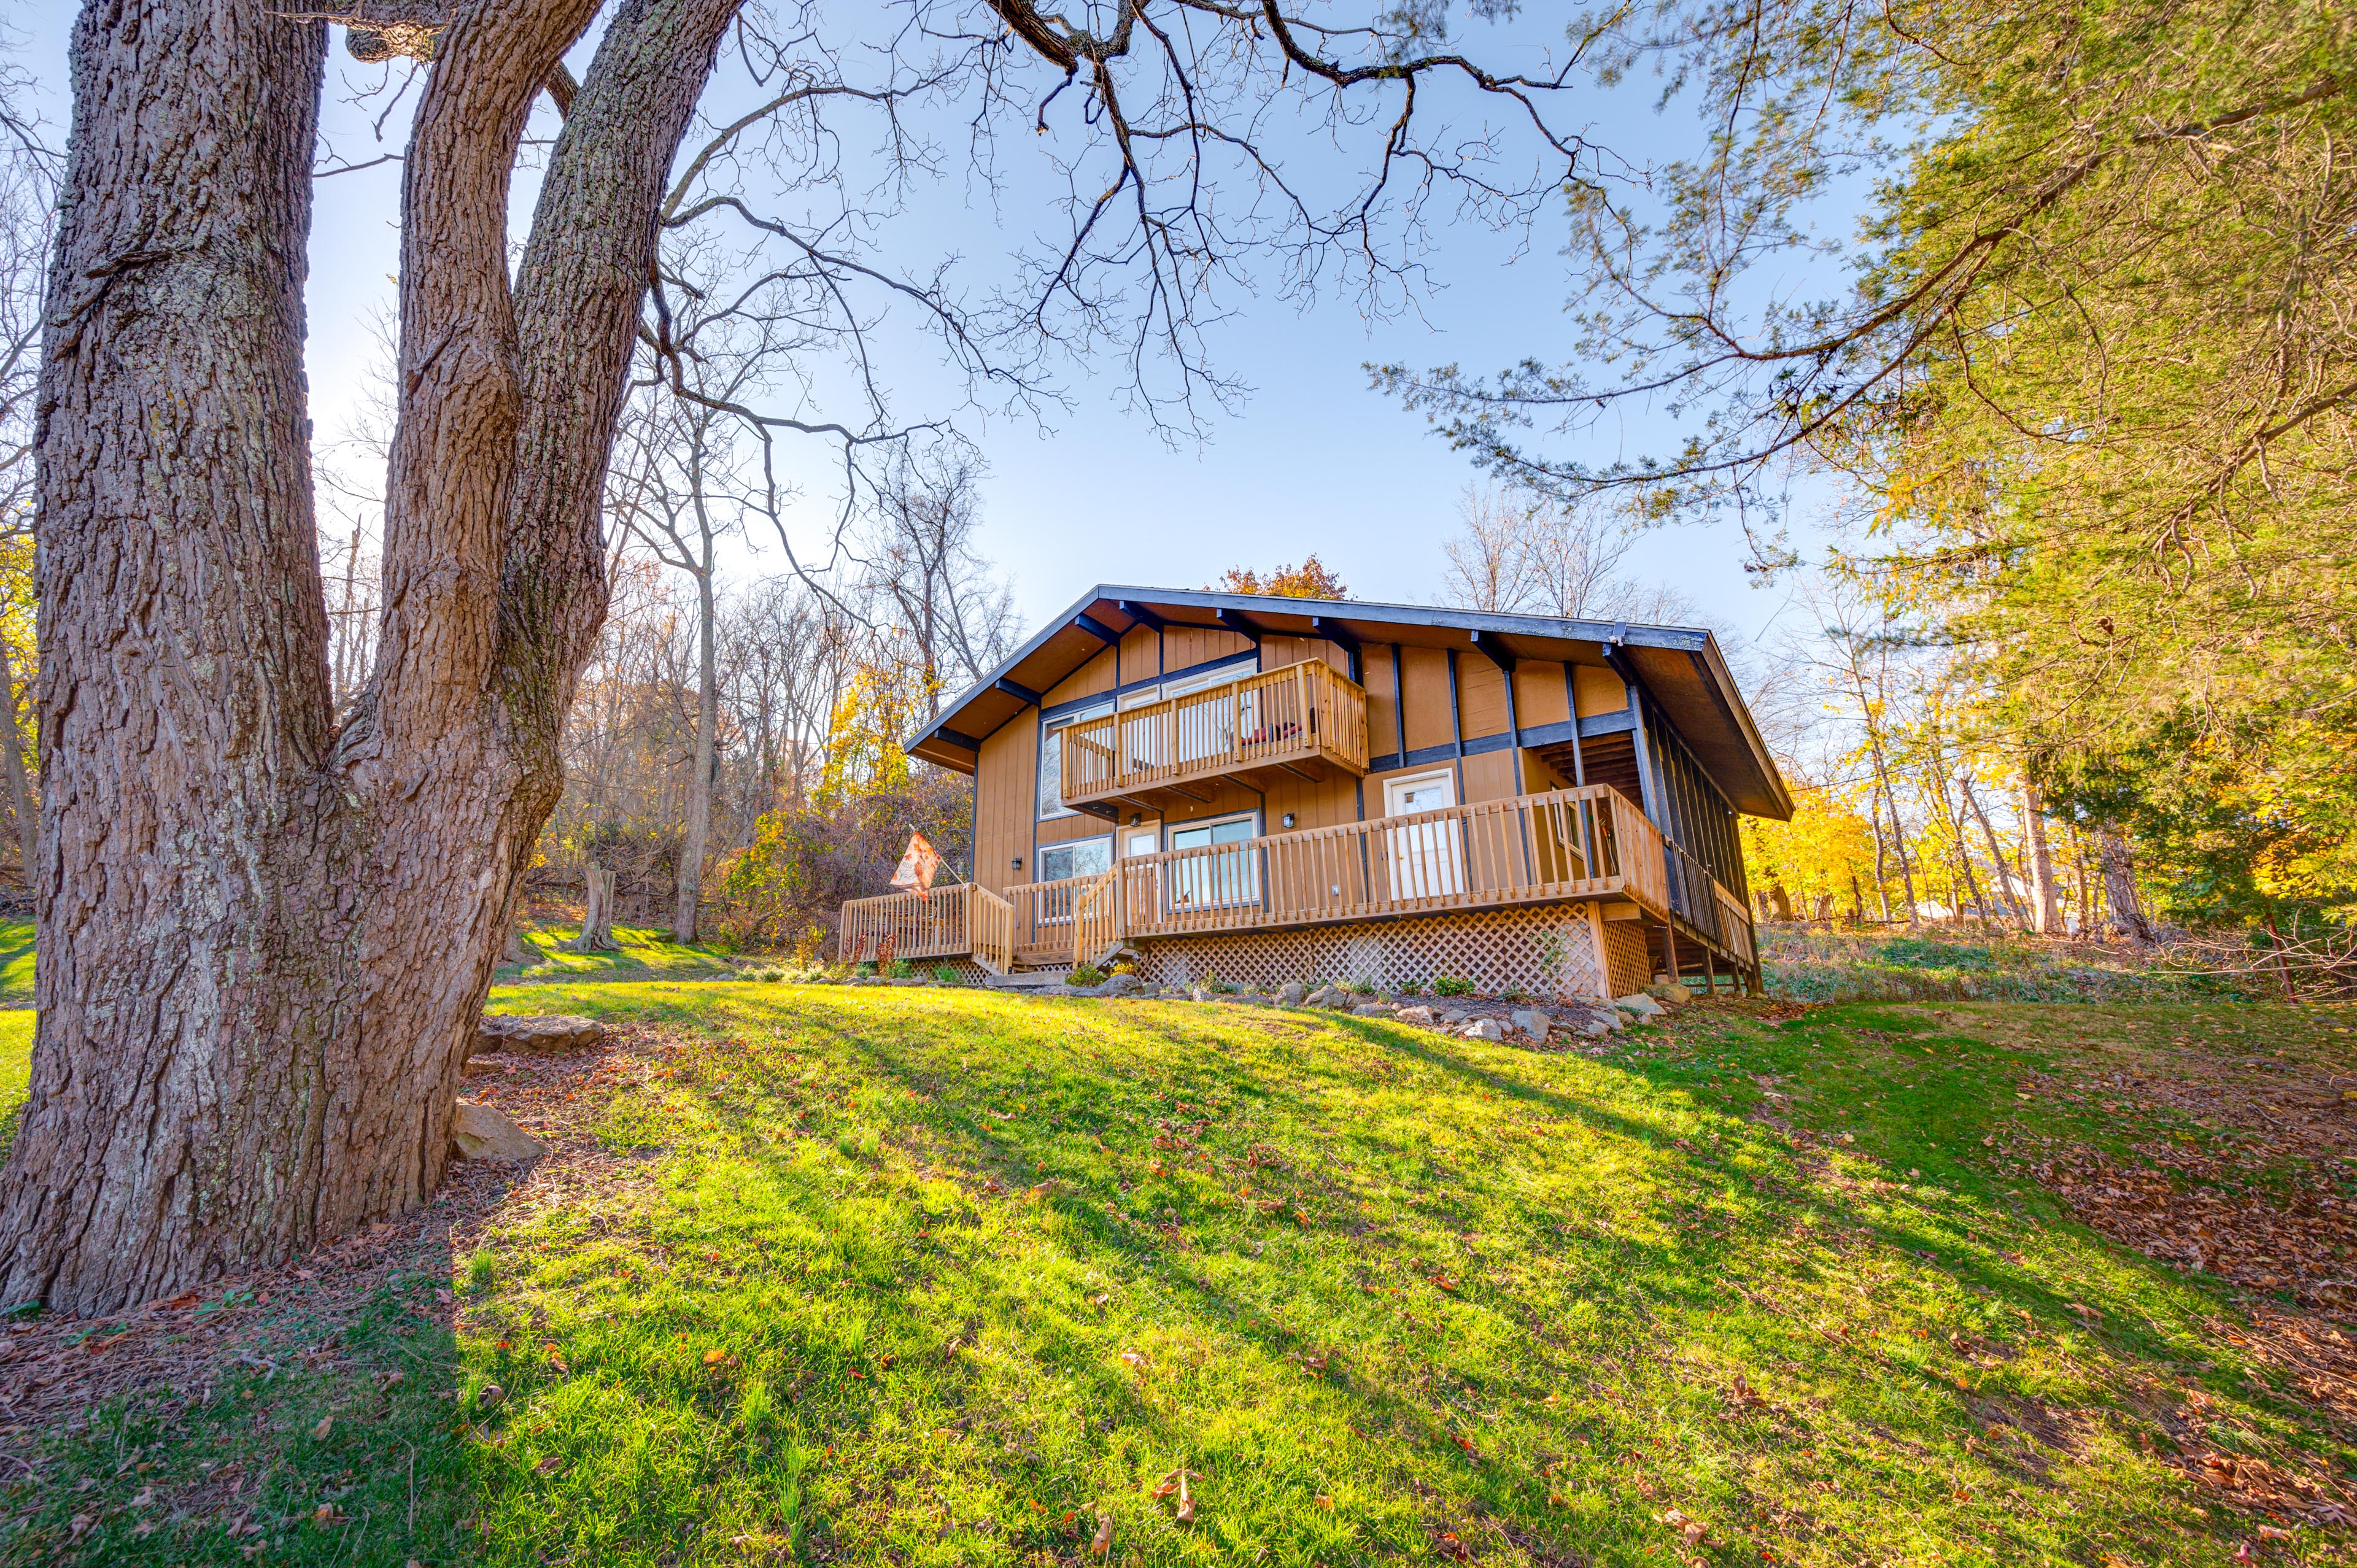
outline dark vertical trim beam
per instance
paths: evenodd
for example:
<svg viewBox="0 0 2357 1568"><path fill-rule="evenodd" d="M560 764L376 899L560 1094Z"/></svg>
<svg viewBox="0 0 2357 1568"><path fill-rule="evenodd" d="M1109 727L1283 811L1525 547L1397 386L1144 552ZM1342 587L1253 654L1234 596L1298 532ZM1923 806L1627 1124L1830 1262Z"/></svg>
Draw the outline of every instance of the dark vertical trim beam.
<svg viewBox="0 0 2357 1568"><path fill-rule="evenodd" d="M1405 731L1405 703L1403 666L1400 645L1395 642L1391 645L1391 659L1394 680L1394 716L1398 755L1404 767L1406 760L1406 751Z"/></svg>
<svg viewBox="0 0 2357 1568"><path fill-rule="evenodd" d="M1452 730L1452 742L1456 757L1460 762L1465 753L1463 741L1457 650L1446 650ZM1458 794L1462 804L1461 766Z"/></svg>
<svg viewBox="0 0 2357 1568"><path fill-rule="evenodd" d="M1574 665L1566 660L1563 667L1574 765L1574 783L1576 788L1584 788L1586 783L1583 755L1580 739Z"/></svg>

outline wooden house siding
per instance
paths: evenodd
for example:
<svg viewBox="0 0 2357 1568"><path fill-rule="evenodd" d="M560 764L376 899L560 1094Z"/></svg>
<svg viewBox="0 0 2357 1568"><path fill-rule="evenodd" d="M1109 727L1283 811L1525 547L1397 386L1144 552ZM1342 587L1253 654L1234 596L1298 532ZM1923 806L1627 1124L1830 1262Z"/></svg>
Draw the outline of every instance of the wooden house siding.
<svg viewBox="0 0 2357 1568"><path fill-rule="evenodd" d="M1163 670L1174 673L1187 668L1254 651L1252 639L1224 628L1171 626L1162 635Z"/></svg>
<svg viewBox="0 0 2357 1568"><path fill-rule="evenodd" d="M1458 739L1452 693L1453 683L1449 654L1447 650L1421 648L1397 648L1396 668L1400 675L1406 748L1410 753L1453 743Z"/></svg>
<svg viewBox="0 0 2357 1568"><path fill-rule="evenodd" d="M1037 710L1028 710L982 741L975 774L975 862L974 880L995 892L1003 892L1011 885L1030 880L1033 824L1036 813ZM1019 856L1024 864L1017 869L1013 863Z"/></svg>
<svg viewBox="0 0 2357 1568"><path fill-rule="evenodd" d="M1566 722L1570 716L1570 697L1563 665L1555 662L1523 662L1514 671L1514 695L1515 717L1518 726L1524 729Z"/></svg>
<svg viewBox="0 0 2357 1568"><path fill-rule="evenodd" d="M1122 683L1125 685L1140 680L1159 676L1163 669L1163 640L1161 635L1150 628L1141 626L1131 628L1123 638L1119 645L1119 660Z"/></svg>
<svg viewBox="0 0 2357 1568"><path fill-rule="evenodd" d="M1503 671L1485 656L1476 653L1458 656L1457 673L1461 736L1468 740L1504 735L1508 728L1507 685Z"/></svg>
<svg viewBox="0 0 2357 1568"><path fill-rule="evenodd" d="M1116 684L1116 657L1114 649L1108 646L1044 695L1045 705L1053 708L1096 695L1112 693Z"/></svg>
<svg viewBox="0 0 2357 1568"><path fill-rule="evenodd" d="M1620 678L1610 670L1581 665L1575 668L1574 678L1578 714L1583 717L1626 711L1629 705L1628 689Z"/></svg>

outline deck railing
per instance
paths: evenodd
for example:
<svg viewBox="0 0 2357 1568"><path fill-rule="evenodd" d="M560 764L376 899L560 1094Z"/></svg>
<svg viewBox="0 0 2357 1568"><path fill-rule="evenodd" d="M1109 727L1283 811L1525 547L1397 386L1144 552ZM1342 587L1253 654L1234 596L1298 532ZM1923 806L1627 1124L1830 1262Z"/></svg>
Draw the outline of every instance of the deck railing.
<svg viewBox="0 0 2357 1568"><path fill-rule="evenodd" d="M1322 660L1313 660L1167 700L1074 723L1061 736L1060 789L1064 802L1074 805L1188 783L1246 768L1319 761L1363 775L1368 762L1365 691Z"/></svg>
<svg viewBox="0 0 2357 1568"><path fill-rule="evenodd" d="M1038 962L1093 962L1122 936L1114 874L1107 872L1018 886L1009 888L1006 898L1011 907L1010 939L1013 952Z"/></svg>
<svg viewBox="0 0 2357 1568"><path fill-rule="evenodd" d="M1674 914L1743 966L1756 963L1749 920L1736 897L1662 834L1633 802L1608 785L1591 786L1125 859L1112 871L1014 886L1004 897L975 886L937 889L925 900L906 893L845 903L841 951L847 961L875 960L888 933L896 957L912 959L965 952L1003 973L1020 962L1049 966L1099 961L1124 939L1337 923L1377 918L1624 896L1658 919Z"/></svg>
<svg viewBox="0 0 2357 1568"><path fill-rule="evenodd" d="M1371 918L1625 894L1659 913L1664 908L1661 836L1632 803L1609 787L1598 785L1125 859L1117 867L1125 934L1140 937L1345 921Z"/></svg>
<svg viewBox="0 0 2357 1568"><path fill-rule="evenodd" d="M843 907L838 951L846 962L875 961L886 957L907 960L966 954L972 950L970 906L977 891L986 899L994 896L967 883L931 890L924 897L905 893L846 901Z"/></svg>
<svg viewBox="0 0 2357 1568"><path fill-rule="evenodd" d="M1733 955L1743 966L1757 966L1757 956L1750 915L1738 897L1722 885L1714 883L1720 910L1722 937L1719 945Z"/></svg>

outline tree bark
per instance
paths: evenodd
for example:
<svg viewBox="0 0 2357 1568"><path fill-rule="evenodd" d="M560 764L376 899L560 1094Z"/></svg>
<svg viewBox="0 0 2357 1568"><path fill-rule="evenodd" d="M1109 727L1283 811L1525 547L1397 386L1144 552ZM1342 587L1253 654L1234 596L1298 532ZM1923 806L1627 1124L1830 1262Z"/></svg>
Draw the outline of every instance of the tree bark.
<svg viewBox="0 0 2357 1568"><path fill-rule="evenodd" d="M617 948L610 929L614 913L616 872L591 861L585 867L585 914L581 929L571 947L576 952L612 951Z"/></svg>
<svg viewBox="0 0 2357 1568"><path fill-rule="evenodd" d="M2115 931L2139 943L2149 943L2154 936L2144 914L2135 881L2132 855L2125 837L2108 828L2098 832L2098 851L2110 926Z"/></svg>
<svg viewBox="0 0 2357 1568"><path fill-rule="evenodd" d="M2029 876L2032 901L2034 929L2042 935L2060 931L2061 924L2052 859L2047 835L2040 795L2035 781L2025 772L2023 779L2023 813Z"/></svg>
<svg viewBox="0 0 2357 1568"><path fill-rule="evenodd" d="M705 569L696 579L699 599L699 676L697 721L689 790L686 829L681 853L673 926L673 940L685 945L697 941L701 881L711 815L712 776L715 768L718 687L716 647L716 613L709 556L707 528Z"/></svg>
<svg viewBox="0 0 2357 1568"><path fill-rule="evenodd" d="M2026 914L2013 888L2014 878L2006 860L1992 823L1971 785L1969 775L1959 773L1959 783L1964 800L1982 831L1991 856L1992 867L2003 906L2018 924L2028 924Z"/></svg>
<svg viewBox="0 0 2357 1568"><path fill-rule="evenodd" d="M533 98L596 10L595 0L462 5L440 37L404 167L400 400L385 510L383 616L375 671L343 729L335 728L309 465L301 301L324 28L249 3L91 0L75 25L73 143L51 283L38 431L43 807L36 896L42 945L32 1099L0 1185L0 1300L96 1313L267 1265L424 1200L442 1176L459 1064L502 941L517 872L560 789L555 736L604 608L598 490L652 250L654 204L735 0L623 0L551 157L531 238L511 289L506 230L508 180Z"/></svg>

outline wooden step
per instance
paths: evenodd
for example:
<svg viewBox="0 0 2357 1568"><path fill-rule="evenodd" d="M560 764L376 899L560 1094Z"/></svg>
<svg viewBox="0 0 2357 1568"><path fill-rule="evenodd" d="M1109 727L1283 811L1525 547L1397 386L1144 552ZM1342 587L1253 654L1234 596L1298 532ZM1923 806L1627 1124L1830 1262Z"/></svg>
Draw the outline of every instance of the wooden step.
<svg viewBox="0 0 2357 1568"><path fill-rule="evenodd" d="M1049 988L1064 983L1068 976L1063 972L1038 970L1019 970L1005 974L987 974L983 983L987 989L1036 990Z"/></svg>

